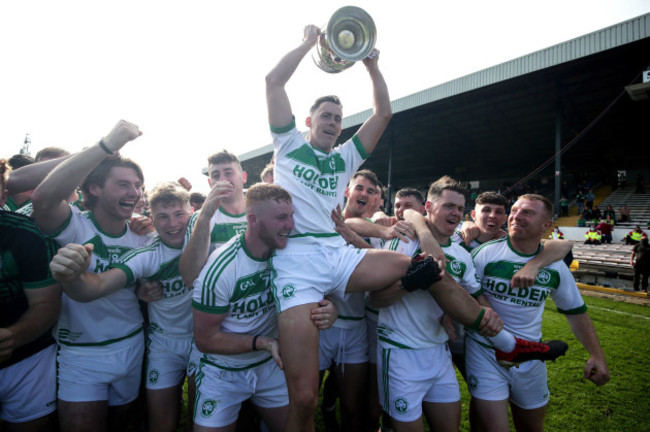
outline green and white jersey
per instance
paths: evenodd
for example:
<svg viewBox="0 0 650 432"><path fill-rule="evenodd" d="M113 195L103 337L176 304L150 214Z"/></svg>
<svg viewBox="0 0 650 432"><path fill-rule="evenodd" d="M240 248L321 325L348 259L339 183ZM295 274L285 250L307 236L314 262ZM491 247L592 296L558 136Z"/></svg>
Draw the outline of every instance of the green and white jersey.
<svg viewBox="0 0 650 432"><path fill-rule="evenodd" d="M334 229L334 223L330 217L330 212L338 205L343 206L345 189L349 180L368 156L356 134L350 140L326 153L312 146L296 128L294 120L284 128L271 128L274 147L274 182L287 190L293 198L295 231L290 235L293 241L301 239L310 243L317 242L327 245L340 246L346 243Z"/></svg>
<svg viewBox="0 0 650 432"><path fill-rule="evenodd" d="M247 226L247 222L245 213L238 215L232 215L226 212L220 207L215 212L210 221L211 230L210 235L210 246L209 253L211 253L219 247L227 242L234 237L244 233ZM191 216L185 236L185 243L184 248L188 243L197 221L200 211L200 209Z"/></svg>
<svg viewBox="0 0 650 432"><path fill-rule="evenodd" d="M579 314L585 312L586 308L570 270L562 261L555 262L539 271L535 284L529 288L512 288L509 283L515 272L522 268L526 263L541 251L541 246L535 254L529 255L520 254L513 249L508 237L486 242L472 253L476 268L476 272L481 284L482 292L503 321L505 329L516 336L527 340L538 341L542 339L542 316L546 299L549 295L554 300L559 312L567 314ZM486 341L471 331L467 331L470 336L483 343Z"/></svg>
<svg viewBox="0 0 650 432"><path fill-rule="evenodd" d="M441 246L447 260L446 271L461 286L471 295L475 297L481 294L481 287L476 274L474 263L470 254L462 245L450 238L449 243Z"/></svg>
<svg viewBox="0 0 650 432"><path fill-rule="evenodd" d="M262 260L252 257L246 247L243 234L234 238L211 254L194 285L192 305L197 310L208 313L226 315L221 325L221 331L231 333L269 336L274 338L278 337L275 303L270 286L270 271L267 260ZM202 355L202 361L226 369L244 369L256 366L270 359L270 354L264 350L228 355L211 353Z"/></svg>
<svg viewBox="0 0 650 432"><path fill-rule="evenodd" d="M8 197L2 209L6 211L19 212L17 211L27 205L31 205L32 202L31 199L26 201L26 202L21 205L18 205L12 197Z"/></svg>
<svg viewBox="0 0 650 432"><path fill-rule="evenodd" d="M61 315L54 331L54 336L60 344L72 346L100 346L118 343L139 333L142 329L143 320L134 291L134 285L132 284L102 298L89 302L78 302L63 294ZM61 244L75 243L80 244L92 243L94 247L93 255L88 271L98 273L104 272L126 252L143 246L152 240L152 235L139 236L132 232L127 224L125 231L121 235L113 236L103 232L90 210L82 213L71 212L69 217L57 233L52 236Z"/></svg>
<svg viewBox="0 0 650 432"><path fill-rule="evenodd" d="M448 337L440 322L443 312L428 291L418 290L407 294L390 306L379 309L379 314L377 330L379 342L382 347L389 348L418 349L434 347L447 341ZM419 241L415 240L405 243L396 238L384 244L384 249L396 251L411 257L420 253Z"/></svg>
<svg viewBox="0 0 650 432"><path fill-rule="evenodd" d="M24 215L28 217L32 217L33 209L33 204L31 200L30 201L20 208L15 212ZM84 211L81 207L79 207L78 201L74 201L69 203L71 210L78 213Z"/></svg>
<svg viewBox="0 0 650 432"><path fill-rule="evenodd" d="M456 230L453 235L452 234L451 240L457 243L461 246L467 251L470 252L474 249L482 244L482 243L475 239L468 245L464 243L461 233L460 229L456 229Z"/></svg>
<svg viewBox="0 0 650 432"><path fill-rule="evenodd" d="M182 250L165 244L159 236L151 244L125 253L110 267L122 270L127 275L127 284L131 286L136 280L145 279L161 282L163 289L163 299L148 303L149 324L148 331L152 333L157 333L174 338L192 338L191 289L184 284L178 268L180 257Z"/></svg>

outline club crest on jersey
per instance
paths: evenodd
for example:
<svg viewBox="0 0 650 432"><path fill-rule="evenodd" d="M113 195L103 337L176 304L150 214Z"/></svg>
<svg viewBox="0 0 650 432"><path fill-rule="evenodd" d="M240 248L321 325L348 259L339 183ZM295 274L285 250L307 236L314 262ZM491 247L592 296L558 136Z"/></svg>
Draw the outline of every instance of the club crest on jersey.
<svg viewBox="0 0 650 432"><path fill-rule="evenodd" d="M289 283L282 288L282 295L284 299L287 299L292 298L295 292L295 287Z"/></svg>
<svg viewBox="0 0 650 432"><path fill-rule="evenodd" d="M149 372L149 382L154 384L158 381L159 377L159 372L156 370L154 369Z"/></svg>
<svg viewBox="0 0 650 432"><path fill-rule="evenodd" d="M216 407L217 403L216 401L212 399L208 399L203 402L201 409L201 413L202 417L206 418L212 415Z"/></svg>
<svg viewBox="0 0 650 432"><path fill-rule="evenodd" d="M408 401L402 397L398 397L394 402L394 406L397 412L401 413L405 413L408 409Z"/></svg>
<svg viewBox="0 0 650 432"><path fill-rule="evenodd" d="M548 271L544 270L541 270L538 274L536 279L541 283L543 284L547 284L551 279L551 275Z"/></svg>
<svg viewBox="0 0 650 432"><path fill-rule="evenodd" d="M457 260L454 260L449 263L450 270L451 268L452 273L456 274L460 274L462 271L462 264L461 262Z"/></svg>

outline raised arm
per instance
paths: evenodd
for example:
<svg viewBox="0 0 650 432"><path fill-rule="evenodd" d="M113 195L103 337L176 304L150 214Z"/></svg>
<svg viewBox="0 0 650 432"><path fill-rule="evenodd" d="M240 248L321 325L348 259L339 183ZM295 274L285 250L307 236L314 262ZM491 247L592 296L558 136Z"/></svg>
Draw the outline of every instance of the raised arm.
<svg viewBox="0 0 650 432"><path fill-rule="evenodd" d="M117 152L128 142L138 137L141 133L136 125L120 120L110 133L96 144L72 156L59 165L41 182L32 195L33 207L33 217L40 229L47 234L52 234L58 230L68 217L71 210L66 200L76 188L95 167L111 154Z"/></svg>
<svg viewBox="0 0 650 432"><path fill-rule="evenodd" d="M48 160L24 166L12 172L11 173L6 186L9 193L11 195L35 189L53 169L72 156L65 156L60 158Z"/></svg>
<svg viewBox="0 0 650 432"><path fill-rule="evenodd" d="M378 65L379 51L375 50L369 57L363 60L371 79L373 91L373 113L364 123L358 131L357 134L367 154L370 154L374 149L392 117L392 110L387 85L381 72Z"/></svg>
<svg viewBox="0 0 650 432"><path fill-rule="evenodd" d="M190 238L181 256L179 263L179 270L182 276L184 283L189 287L193 287L194 280L198 277L209 255L211 227L210 221L220 205L222 199L227 195L232 193L233 187L231 183L227 181L217 181L213 185L205 200L204 204L199 213Z"/></svg>
<svg viewBox="0 0 650 432"><path fill-rule="evenodd" d="M80 302L90 302L112 293L124 287L127 281L127 275L120 269L111 269L102 273L86 272L91 260L94 246L90 244L82 245L71 243L60 249L50 263L50 269L54 278L60 282L65 293L71 298Z"/></svg>
<svg viewBox="0 0 650 432"><path fill-rule="evenodd" d="M292 112L288 96L286 92L285 86L306 54L315 46L320 32L319 28L313 25L305 26L302 43L297 47L285 55L266 77L266 91L269 125L276 127L283 127L289 125L292 120Z"/></svg>
<svg viewBox="0 0 650 432"><path fill-rule="evenodd" d="M576 337L586 349L590 356L585 365L584 372L584 377L590 380L599 386L607 383L610 379L610 375L604 353L601 347L594 326L587 312L579 314L569 314L565 315L570 325L572 331Z"/></svg>
<svg viewBox="0 0 650 432"><path fill-rule="evenodd" d="M541 252L526 263L526 265L514 274L511 280L511 286L516 288L531 287L535 282L538 272L543 268L555 262L563 259L572 250L572 242L565 240L548 240L544 242L544 246Z"/></svg>

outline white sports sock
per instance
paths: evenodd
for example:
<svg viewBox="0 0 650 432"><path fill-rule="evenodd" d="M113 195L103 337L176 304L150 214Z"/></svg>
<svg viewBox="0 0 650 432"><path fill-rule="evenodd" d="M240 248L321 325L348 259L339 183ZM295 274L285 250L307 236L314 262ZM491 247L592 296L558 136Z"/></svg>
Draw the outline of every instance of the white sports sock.
<svg viewBox="0 0 650 432"><path fill-rule="evenodd" d="M496 348L504 352L509 353L513 351L516 346L516 342L515 338L508 330L502 329L497 335L488 338L493 344Z"/></svg>

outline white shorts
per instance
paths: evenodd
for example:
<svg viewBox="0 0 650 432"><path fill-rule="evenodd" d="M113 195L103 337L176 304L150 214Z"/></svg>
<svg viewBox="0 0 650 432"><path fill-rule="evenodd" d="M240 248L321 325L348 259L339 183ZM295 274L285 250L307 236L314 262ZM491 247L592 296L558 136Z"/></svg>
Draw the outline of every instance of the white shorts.
<svg viewBox="0 0 650 432"><path fill-rule="evenodd" d="M138 396L141 379L144 350L144 339L141 333L129 339L130 344L125 346L114 352L110 352L111 345L98 347L77 347L61 346L57 357L58 367L58 399L70 402L107 401L109 406L120 406L134 401Z"/></svg>
<svg viewBox="0 0 650 432"><path fill-rule="evenodd" d="M46 416L56 410L56 343L12 365L0 370L0 419L12 423L19 423L31 421Z"/></svg>
<svg viewBox="0 0 650 432"><path fill-rule="evenodd" d="M253 405L264 408L279 408L289 404L288 391L284 374L272 358L257 367L237 371L222 369L216 366L201 361L196 376L196 400L194 410L194 423L204 427L222 427L234 423L238 417L242 402L250 398Z"/></svg>
<svg viewBox="0 0 650 432"><path fill-rule="evenodd" d="M369 362L367 347L368 346L367 329L365 323L361 321L360 325L353 328L342 328L332 327L326 330L320 331L319 354L319 367L321 371L329 368L333 362L339 365L365 363Z"/></svg>
<svg viewBox="0 0 650 432"><path fill-rule="evenodd" d="M483 345L468 336L465 345L466 372L468 388L471 395L476 398L489 401L511 400L510 402L523 409L536 409L547 405L550 393L548 388L546 366L544 362L538 360L521 363L518 368L514 367L508 369L499 365L495 357L494 350Z"/></svg>
<svg viewBox="0 0 650 432"><path fill-rule="evenodd" d="M371 318L370 315L372 313L367 311L366 319L367 333L368 348L369 362L373 364L377 364L377 345L378 341L377 326L377 321L376 316Z"/></svg>
<svg viewBox="0 0 650 432"><path fill-rule="evenodd" d="M450 353L446 344L442 344L435 347L420 349L395 349L378 347L378 358L377 369L379 393L379 401L384 411L397 421L404 422L411 422L420 418L422 414L422 402L441 403L452 403L460 400L460 391Z"/></svg>
<svg viewBox="0 0 650 432"><path fill-rule="evenodd" d="M334 247L321 245L317 243L305 243L289 240L287 247L283 249L277 249L269 261L273 277L271 285L278 313L295 306L310 303L316 303L323 299L325 295L331 295L344 300L346 287L350 277L359 263L365 256L367 249L358 249L351 246Z"/></svg>
<svg viewBox="0 0 650 432"><path fill-rule="evenodd" d="M190 345L190 350L186 373L188 377L194 376L198 368L203 353L199 351L194 342L193 338Z"/></svg>
<svg viewBox="0 0 650 432"><path fill-rule="evenodd" d="M185 377L189 358L191 342L191 337L184 338L172 338L156 333L147 334L147 342L145 358L145 366L146 388L152 390L163 389L173 387L182 383Z"/></svg>

